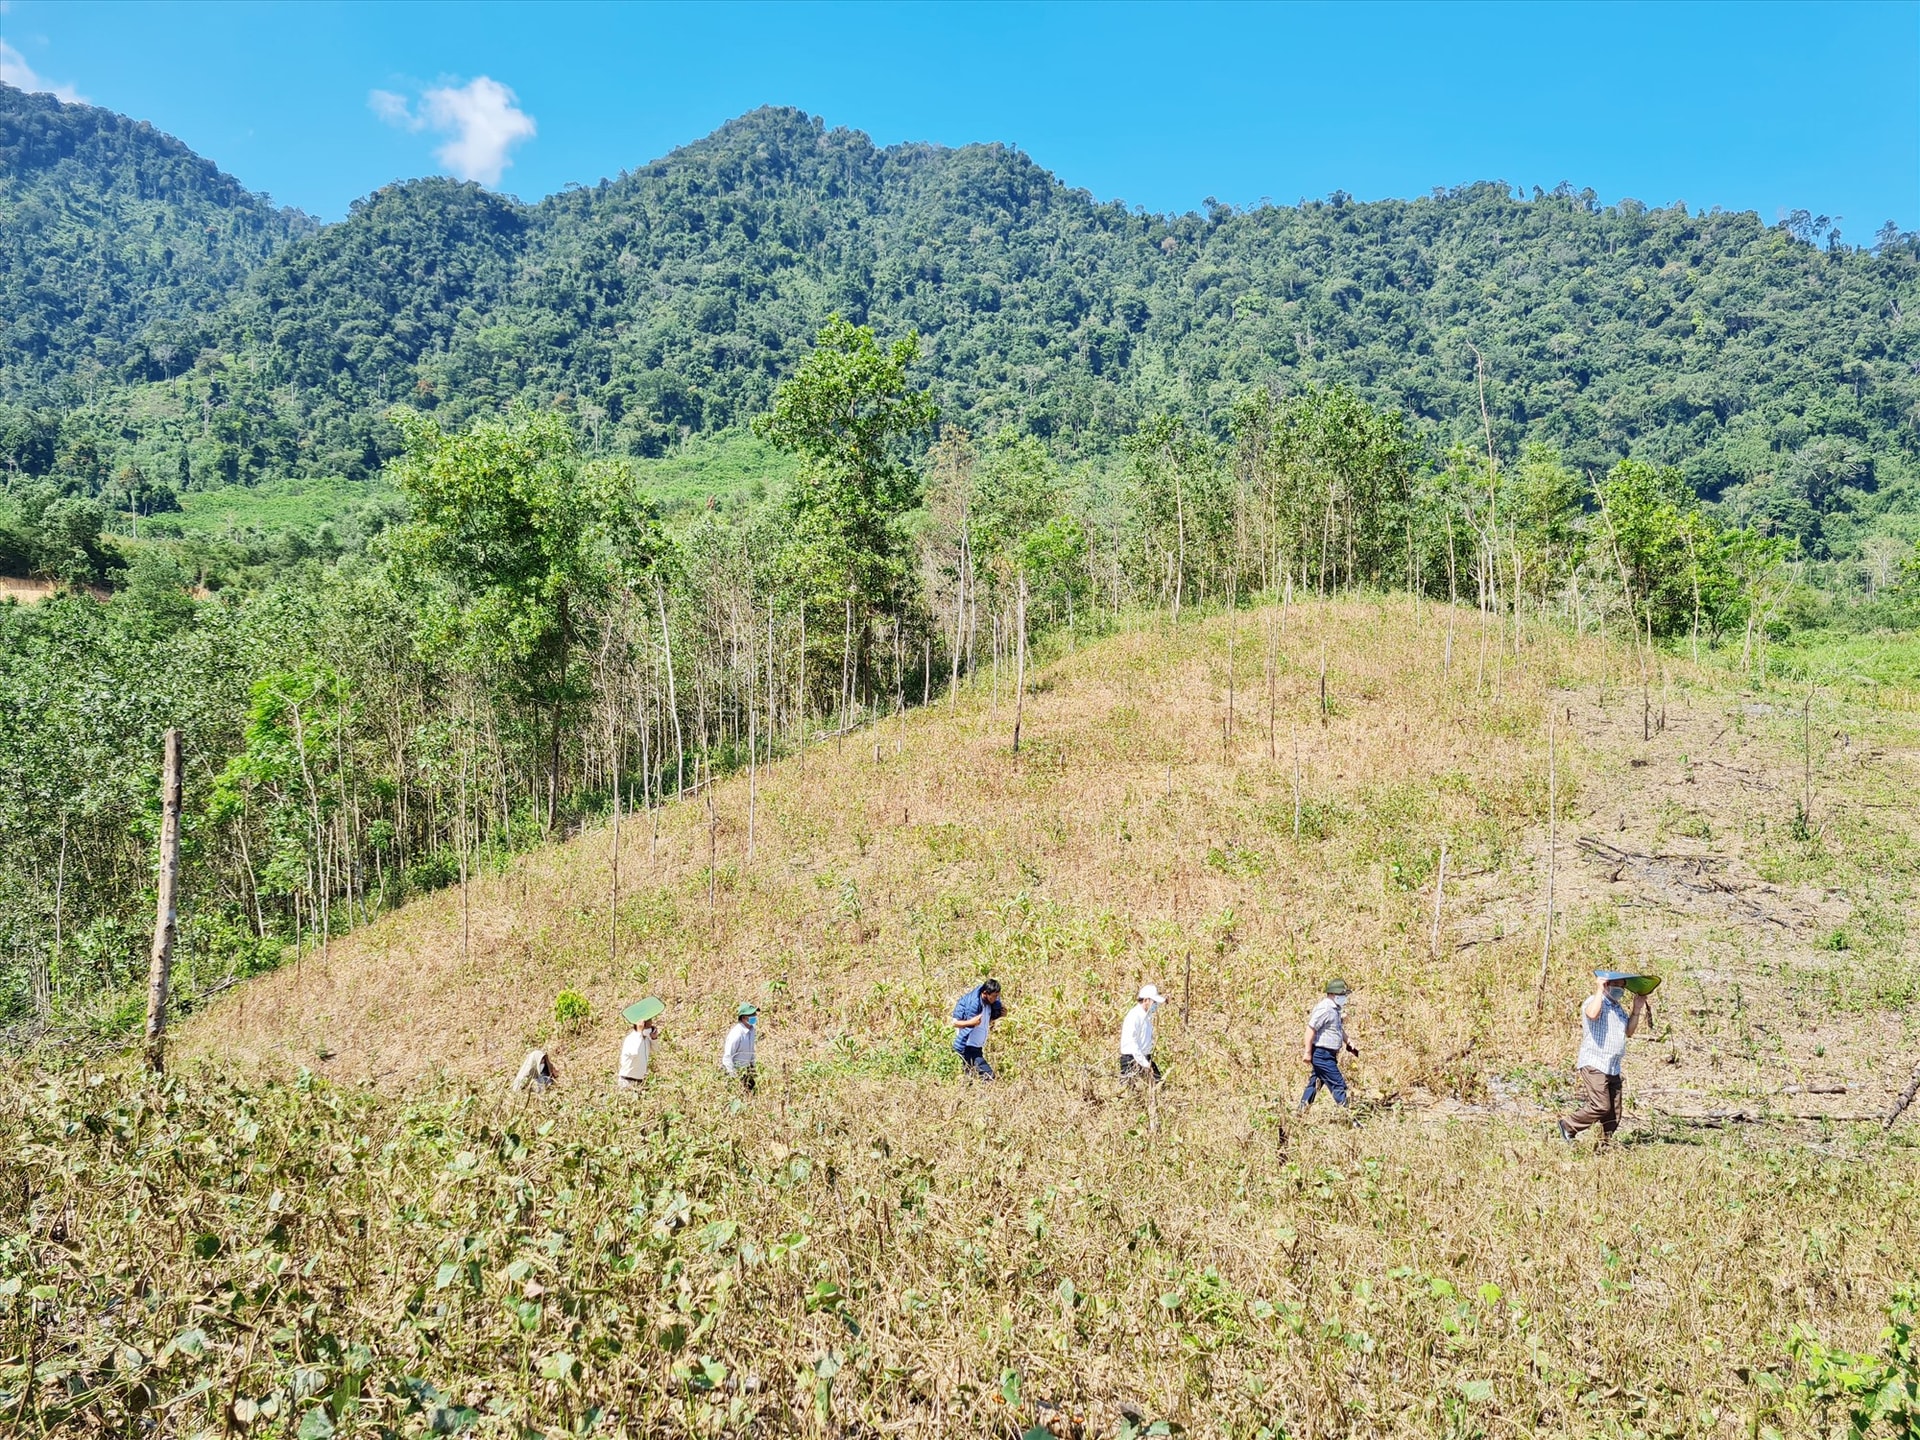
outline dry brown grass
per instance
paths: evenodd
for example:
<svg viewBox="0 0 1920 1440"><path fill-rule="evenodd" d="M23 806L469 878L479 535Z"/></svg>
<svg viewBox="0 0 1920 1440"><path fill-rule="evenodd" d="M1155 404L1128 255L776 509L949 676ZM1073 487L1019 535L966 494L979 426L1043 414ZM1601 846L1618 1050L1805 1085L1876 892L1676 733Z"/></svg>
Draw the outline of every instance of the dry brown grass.
<svg viewBox="0 0 1920 1440"><path fill-rule="evenodd" d="M552 848L475 887L472 955L460 958L458 894L436 895L232 996L184 1029L179 1081L0 1086L12 1146L0 1192L22 1196L0 1274L50 1266L59 1298L6 1333L99 1367L121 1338L153 1354L183 1325L207 1330L210 1358L157 1360L146 1385L171 1407L163 1434L218 1427L212 1395L293 1397L302 1363L345 1385L326 1344L365 1347L370 1378L342 1428L421 1430L407 1384L427 1380L490 1433L557 1429L594 1406L611 1434L1119 1435L1129 1413L1211 1435L1745 1435L1812 1425L1765 1377L1790 1385L1789 1326L1869 1349L1893 1286L1920 1268L1920 1156L1903 1130L1822 1120L1751 1125L1726 1113L1875 1111L1913 1058L1913 845L1914 719L1829 704L1811 837L1783 832L1800 771L1798 715L1781 695L1741 696L1713 672L1671 667L1665 732L1645 741L1632 652L1542 630L1483 668L1472 616L1457 616L1453 670L1442 672L1445 613L1399 601L1294 607L1279 645L1276 757L1268 757L1259 615L1237 619L1237 744L1223 746L1228 621L1118 635L1044 666L1026 712L1031 745L1008 753L1009 708L973 694L763 771L755 862L745 864L745 779L719 787L719 903L708 913L704 806L667 810L653 857L642 821L626 828L622 961L606 957L607 834ZM1655 959L1669 975L1658 1034L1633 1046L1625 1142L1603 1155L1550 1142L1544 1118L1566 1078L1583 966ZM1330 972L1355 983L1363 1117L1292 1116L1303 1011ZM1152 1100L1111 1080L1119 1016L1142 978L1178 996L1192 955L1192 1015L1161 1017L1171 1083ZM989 970L1005 979L1014 1012L993 1043L1007 1079L989 1092L954 1082L943 1017L958 991ZM668 1040L645 1094L608 1094L621 1003L645 991L667 1000ZM1536 1019L1550 703L1558 717L1560 937ZM762 1006L764 1085L744 1103L713 1070L719 1036L740 997ZM567 1080L525 1107L500 1094L525 1045L551 1044ZM1446 836L1451 876L1441 959L1428 956L1432 849ZM565 985L588 993L598 1017L578 1037L553 1033L551 997ZM1609 870L1579 857L1583 835L1656 860ZM1292 736L1299 736L1308 827L1293 839ZM1325 639L1333 714L1320 725L1316 672ZM297 1285L261 1279L281 1252L303 1269ZM464 1244L478 1268L442 1287ZM137 1279L144 1309L111 1309Z"/></svg>
<svg viewBox="0 0 1920 1440"><path fill-rule="evenodd" d="M705 1067L740 998L763 1008L762 1059L773 1070L857 1061L894 1070L926 1052L954 995L989 970L1006 980L1015 1012L994 1047L1016 1074L1109 1068L1119 1014L1144 978L1180 995L1192 962L1191 1023L1164 1020L1165 1046L1194 1087L1261 1090L1293 1072L1298 1020L1330 973L1355 983L1367 1092L1416 1102L1488 1100L1486 1079L1567 1064L1571 1013L1593 962L1643 963L1673 975L1662 1083L1694 1094L1738 1082L1757 1092L1834 1075L1867 1087L1839 1108L1881 1103L1911 1029L1867 993L1835 1024L1830 1001L1781 971L1850 975L1863 957L1818 951L1860 900L1788 872L1766 884L1799 775L1797 715L1732 692L1716 674L1683 669L1649 693L1667 728L1643 742L1639 659L1617 646L1533 631L1516 663L1509 635L1481 654L1472 615L1457 616L1452 671L1444 669L1444 610L1389 601L1293 606L1276 641L1275 743L1269 748L1262 634L1277 610L1236 619L1236 736L1225 746L1227 620L1118 635L1041 670L1020 757L1008 751L1009 709L978 692L763 770L754 862L745 861L745 777L718 787L718 905L708 909L704 806L668 807L653 847L643 818L624 827L622 961L608 960L609 835L603 830L527 858L473 887L470 956L461 958L457 891L416 904L333 946L330 960L256 982L186 1032L196 1054L315 1065L340 1078L400 1084L437 1072L472 1079L510 1076L527 1044L546 1043L583 1082L611 1067L623 1002L646 990L668 1001L666 1065ZM1872 829L1871 851L1895 869L1914 844L1910 814L1863 807L1918 780L1910 720L1857 714L1844 761L1822 764L1818 809L1829 825ZM1720 856L1719 890L1687 891L1646 872L1610 882L1577 847L1589 835L1637 853ZM1541 1022L1534 1017L1544 891L1548 695L1559 728L1558 933ZM566 986L588 994L600 1018L577 1036L556 1033L550 1002ZM1441 958L1428 956L1433 861L1445 836L1449 871ZM1915 914L1911 883L1889 894L1863 873L1884 931L1902 931ZM1753 1047L1753 1023L1794 1038L1798 1054ZM1317 694L1321 642L1326 642L1332 715L1320 724ZM1293 755L1298 742L1306 836L1294 840ZM1912 957L1879 976L1897 1003Z"/></svg>

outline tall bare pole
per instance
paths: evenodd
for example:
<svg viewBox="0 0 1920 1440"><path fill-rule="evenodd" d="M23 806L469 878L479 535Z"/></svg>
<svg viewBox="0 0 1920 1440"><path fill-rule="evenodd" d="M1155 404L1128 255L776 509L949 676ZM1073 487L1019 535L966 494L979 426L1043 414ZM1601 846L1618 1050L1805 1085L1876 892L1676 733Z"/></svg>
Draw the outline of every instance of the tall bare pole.
<svg viewBox="0 0 1920 1440"><path fill-rule="evenodd" d="M1015 715L1012 740L1012 752L1017 755L1020 743L1024 703L1024 681L1027 649L1026 642L1026 616L1027 580L1023 570L1019 577L1016 599L1017 620L1016 653L1016 688Z"/></svg>
<svg viewBox="0 0 1920 1440"><path fill-rule="evenodd" d="M1556 860L1557 774L1555 739L1555 714L1549 706L1549 822L1546 891L1541 964L1536 996L1536 1016L1541 1012L1544 1002L1544 992L1549 972L1554 913L1554 893Z"/></svg>
<svg viewBox="0 0 1920 1440"><path fill-rule="evenodd" d="M164 1040L174 944L177 926L177 895L179 871L179 845L182 802L182 744L179 730L169 727L163 738L162 812L155 929L152 948L145 1041L148 1067L157 1073L164 1069Z"/></svg>

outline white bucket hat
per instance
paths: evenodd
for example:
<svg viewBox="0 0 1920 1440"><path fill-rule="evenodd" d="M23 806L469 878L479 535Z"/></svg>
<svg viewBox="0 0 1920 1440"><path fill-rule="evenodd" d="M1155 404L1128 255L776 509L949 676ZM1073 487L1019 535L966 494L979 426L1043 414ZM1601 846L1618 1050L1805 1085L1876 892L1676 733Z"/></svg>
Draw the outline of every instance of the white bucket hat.
<svg viewBox="0 0 1920 1440"><path fill-rule="evenodd" d="M1137 997L1141 1002L1165 1003L1165 998L1152 983L1141 986Z"/></svg>

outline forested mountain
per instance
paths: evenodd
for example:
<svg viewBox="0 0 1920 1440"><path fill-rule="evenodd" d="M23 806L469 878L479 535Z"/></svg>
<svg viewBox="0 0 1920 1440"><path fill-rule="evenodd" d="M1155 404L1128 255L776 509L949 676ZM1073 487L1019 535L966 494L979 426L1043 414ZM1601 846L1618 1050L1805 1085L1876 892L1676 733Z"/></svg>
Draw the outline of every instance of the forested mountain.
<svg viewBox="0 0 1920 1440"><path fill-rule="evenodd" d="M102 382L164 377L188 366L213 332L208 323L255 266L290 239L316 229L311 219L253 192L172 137L111 111L0 86L0 381L5 393L66 388L88 398Z"/></svg>
<svg viewBox="0 0 1920 1440"><path fill-rule="evenodd" d="M9 229L8 291L48 296L16 307L6 352L11 373L70 378L97 352L126 390L88 422L112 455L92 469L245 481L283 473L371 474L398 443L384 410L402 400L459 420L518 396L571 411L595 450L655 455L687 434L738 426L760 409L831 311L890 335L916 328L942 414L983 434L1013 423L1065 452L1109 451L1147 414L1179 409L1221 433L1228 402L1254 381L1352 383L1367 399L1404 408L1434 449L1481 432L1477 346L1496 446L1547 439L1578 469L1599 470L1626 453L1679 467L1702 494L1798 536L1811 554L1845 545L1856 518L1898 502L1920 468L1920 259L1913 237L1885 233L1875 251L1811 244L1807 225L1765 226L1756 215L1598 203L1567 189L1522 200L1493 182L1408 201L1327 200L1167 218L1094 202L1007 146L883 147L790 109L761 109L642 169L529 206L440 178L394 185L357 204L348 219L276 249L274 239L302 227L146 128L15 91L10 130L87 137L7 182L39 198L35 221ZM127 283L78 300L58 277L86 263L71 241L85 212L111 255L146 254L166 227L204 235L215 192L228 196L219 239L207 235L181 285ZM196 316L221 283L252 266L251 278L207 326L221 354L189 398L155 399L154 352L126 338L152 330L163 290L170 316ZM36 319L58 303L101 312L85 325ZM199 184L150 180L162 157ZM46 444L35 459L9 451L0 462L44 472Z"/></svg>

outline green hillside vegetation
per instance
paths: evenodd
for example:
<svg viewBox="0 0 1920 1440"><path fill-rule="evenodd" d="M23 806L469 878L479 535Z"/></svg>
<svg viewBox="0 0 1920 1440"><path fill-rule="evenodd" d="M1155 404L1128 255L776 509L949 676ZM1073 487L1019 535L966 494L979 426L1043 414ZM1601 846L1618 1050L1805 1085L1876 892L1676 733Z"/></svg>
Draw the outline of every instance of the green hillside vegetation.
<svg viewBox="0 0 1920 1440"><path fill-rule="evenodd" d="M112 112L0 85L0 321L0 395L48 394L67 406L94 400L102 390L132 380L165 378L186 370L221 331L213 321L248 275L286 242L319 228L307 217L255 194L171 137Z"/></svg>
<svg viewBox="0 0 1920 1440"><path fill-rule="evenodd" d="M1911 236L1887 231L1869 252L1817 234L1804 215L1773 227L1748 214L1626 202L1603 208L1585 191L1517 197L1496 183L1411 200L1358 203L1339 195L1298 205L1155 217L1069 189L1019 152L1000 146L881 148L794 111L764 109L620 178L525 205L453 181L427 179L382 189L344 220L265 255L265 247L233 253L250 278L211 325L209 345L171 366L163 384L149 358L129 357L87 394L51 401L18 342L8 370L26 414L58 432L49 441L6 440L0 463L96 491L127 464L174 485L249 482L293 473L367 478L392 456L399 438L383 412L400 402L437 412L447 424L522 398L571 414L593 447L608 454L660 455L686 437L745 426L831 312L891 334L917 330L936 402L947 419L989 435L1008 424L1044 439L1058 455L1109 454L1149 416L1169 410L1223 438L1233 400L1250 384L1349 384L1377 407L1400 408L1433 454L1481 430L1475 347L1483 355L1493 443L1509 454L1526 440L1553 444L1575 470L1594 473L1629 455L1677 468L1735 521L1790 535L1807 556L1859 560L1869 536L1911 535L1919 430L1920 255ZM79 351L47 340L43 359L71 377ZM123 185L105 159L95 162L91 185L117 196ZM201 366L199 389L184 395L170 370Z"/></svg>
<svg viewBox="0 0 1920 1440"><path fill-rule="evenodd" d="M190 803L198 883L182 914L182 973L188 988L224 984L609 811L654 805L720 775L986 677L995 694L1012 686L1032 645L1078 646L1146 612L1172 619L1296 595L1398 591L1464 604L1518 630L1531 618L1733 670L1755 686L1784 678L1910 694L1912 645L1869 627L1912 627L1920 613L1920 564L1906 558L1878 594L1826 629L1818 595L1797 584L1787 541L1717 519L1675 471L1623 460L1591 487L1543 445L1500 464L1463 450L1429 471L1409 422L1346 391L1249 392L1233 410L1229 448L1170 416L1143 426L1117 465L1060 467L1037 437L1009 430L980 443L951 427L932 439L913 343L831 326L753 435L689 440L670 457L642 462L602 453L560 412L524 409L449 431L427 411L402 412L411 448L375 491L338 478L187 492L183 509L148 515L140 541L107 535L103 506L31 480L0 501L0 548L18 566L117 589L109 604L78 593L0 612L0 900L0 1014L32 1033L118 1033L141 1002L154 767L161 731L180 727L197 768ZM787 477L760 493L720 491L762 468Z"/></svg>

